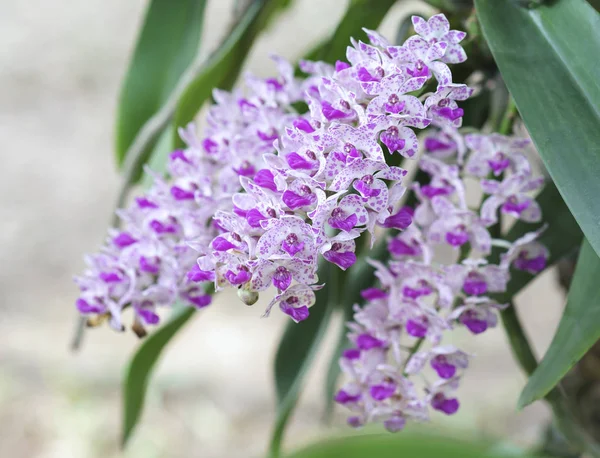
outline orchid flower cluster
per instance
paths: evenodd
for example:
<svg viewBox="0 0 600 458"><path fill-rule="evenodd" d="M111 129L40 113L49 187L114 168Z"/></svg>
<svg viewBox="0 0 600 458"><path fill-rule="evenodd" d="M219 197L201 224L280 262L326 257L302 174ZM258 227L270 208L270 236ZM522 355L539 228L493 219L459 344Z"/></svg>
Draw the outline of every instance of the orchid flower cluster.
<svg viewBox="0 0 600 458"><path fill-rule="evenodd" d="M349 337L354 347L344 352L340 364L348 379L335 398L353 412L348 422L356 427L371 421L382 422L389 431L401 430L408 419L427 419L428 405L449 415L459 407L453 394L470 357L461 350L441 343L444 332L463 326L476 335L495 325L496 311L506 305L497 303L487 294L505 292L511 267L536 273L544 269L548 254L534 232L513 243L491 238L490 228L498 224L498 212L530 222L541 221L541 212L532 195L543 183L535 177L523 152L529 141L497 135L460 133L463 111L456 102L466 100L474 92L468 85L453 83L449 65L463 62L467 56L460 44L466 33L452 30L443 14L428 19L412 17L416 35L397 47L374 31L366 30L369 43L352 40L345 63L300 62L305 79L296 79L291 64L277 57L278 78L246 77L247 92L213 92L216 103L210 110L204 135L197 139L191 126L179 131L188 148L172 152L168 166L169 180L154 174L154 185L127 209L119 212L123 228L113 229L100 253L87 258L88 270L76 279L81 291L77 306L82 315L108 318L112 327L122 329L122 311L130 307L134 312L134 330L159 322L158 308L180 301L202 309L210 303L209 288L236 287L241 301L252 306L262 292L274 285L276 292L264 315L276 307L297 322L307 319L319 288L318 265L328 262L345 271L356 262L357 239L368 232L371 248L381 234L398 233L387 241L393 259L387 265L372 259L380 285L362 292L367 305L356 307ZM398 166L401 158L417 159L420 147L415 130L430 127L418 166L429 178L429 183L410 187L419 200L415 209L402 205L407 171ZM420 398L409 376L421 375L428 363L440 380L425 383L425 395ZM485 200L475 208L467 204L465 178L478 183ZM451 264L437 262L436 246L452 246L455 254ZM498 266L485 263L494 243L507 249ZM430 350L417 351L424 339L430 342ZM295 108L304 104L309 108L304 114Z"/></svg>
<svg viewBox="0 0 600 458"><path fill-rule="evenodd" d="M402 429L408 420L424 421L429 418L429 407L448 415L455 414L460 403L454 394L471 357L465 351L442 342L444 334L462 326L473 334L480 334L497 324L497 312L509 305L496 302L490 295L506 292L511 267L536 274L545 269L549 253L536 239L543 229L529 233L512 243L491 237L490 228L498 223L498 213L533 223L541 221L540 207L529 195L542 185L542 178L534 178L523 151L529 141L497 135L469 134L463 137L457 129L450 131L447 125L425 139L425 152L418 167L430 177L427 185L412 185L418 200L411 226L388 241L387 247L392 259L386 264L372 260L380 286L363 290L364 306L354 305L354 320L349 324L352 347L344 351L339 364L348 379L334 399L354 412L347 422L356 427L369 422L382 422L387 430L394 432ZM485 198L474 210L467 205L465 178L477 183ZM493 245L506 249L498 265L490 264L485 260ZM436 256L436 248L444 245L452 249L451 262L441 263ZM421 383L424 394L420 397L413 381L416 376ZM422 350L423 343L429 343L429 349ZM426 365L435 379L427 375Z"/></svg>
<svg viewBox="0 0 600 458"><path fill-rule="evenodd" d="M261 80L248 76L248 84L254 91L253 98L243 98L241 94L215 90L213 94L216 102L208 114L206 136L202 142L197 138L192 125L180 130L180 135L188 146L185 150L176 150L170 154L167 168L169 181L149 170L154 179L153 185L144 195L137 197L128 209L117 211L122 223L122 229L111 229L107 242L99 253L86 258L87 269L82 276L75 279L82 293L76 303L78 310L85 315L109 320L111 326L118 330L123 329L121 316L124 309L130 306L134 311L133 330L143 334L145 325L153 325L159 322L158 306L171 306L177 301L201 309L211 304L211 297L207 292L214 279L214 273L200 270L197 262L198 252L205 252L211 242L218 246L220 233L224 232L215 216L220 211L233 209L232 197L241 190L240 178L254 175L263 163L262 155L273 151L273 141L277 139L285 126L298 117L291 112L290 103L298 99L299 87L290 88L285 94L277 79ZM283 78L293 82L291 65L280 59L275 59Z"/></svg>

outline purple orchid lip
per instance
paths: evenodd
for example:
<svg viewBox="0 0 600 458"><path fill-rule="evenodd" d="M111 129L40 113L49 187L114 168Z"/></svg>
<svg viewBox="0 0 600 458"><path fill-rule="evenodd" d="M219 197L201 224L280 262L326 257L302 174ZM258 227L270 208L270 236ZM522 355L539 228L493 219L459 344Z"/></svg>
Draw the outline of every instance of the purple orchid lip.
<svg viewBox="0 0 600 458"><path fill-rule="evenodd" d="M227 280L234 286L241 285L247 282L251 279L251 275L248 271L243 269L239 269L238 272L233 272L232 270L228 270L224 275Z"/></svg>
<svg viewBox="0 0 600 458"><path fill-rule="evenodd" d="M124 248L128 246L138 242L138 240L136 239L127 232L122 232L113 238L113 243L117 246L121 248Z"/></svg>
<svg viewBox="0 0 600 458"><path fill-rule="evenodd" d="M176 186L172 186L170 189L170 192L174 199L179 201L186 200L190 200L194 199L194 192L185 190L180 187Z"/></svg>
<svg viewBox="0 0 600 458"><path fill-rule="evenodd" d="M273 275L272 282L275 287L282 291L286 290L290 285L292 281L293 277L290 271L284 267L280 265L275 271Z"/></svg>
<svg viewBox="0 0 600 458"><path fill-rule="evenodd" d="M427 137L424 142L425 149L431 152L445 151L454 148L456 145L452 143L446 143L439 140L431 137Z"/></svg>
<svg viewBox="0 0 600 458"><path fill-rule="evenodd" d="M191 162L186 156L183 150L179 149L170 153L169 157L171 161L180 160L188 164L191 164ZM216 143L209 139L205 139L205 142L209 142L208 143L212 148L212 146L216 147L217 145Z"/></svg>
<svg viewBox="0 0 600 458"><path fill-rule="evenodd" d="M115 283L122 282L123 278L118 274L114 272L100 272L99 277L103 282L108 283Z"/></svg>
<svg viewBox="0 0 600 458"><path fill-rule="evenodd" d="M137 197L135 200L139 208L150 208L154 209L158 208L158 205L147 198L145 197Z"/></svg>
<svg viewBox="0 0 600 458"><path fill-rule="evenodd" d="M404 207L397 213L387 218L381 226L385 228L391 228L401 230L408 228L412 222L412 211L406 207Z"/></svg>
<svg viewBox="0 0 600 458"><path fill-rule="evenodd" d="M165 223L155 219L150 222L150 226L156 234L173 234L177 232L177 227L175 224Z"/></svg>
<svg viewBox="0 0 600 458"><path fill-rule="evenodd" d="M136 310L138 317L139 315L146 324L151 324L153 325L158 323L160 318L159 317L156 313L149 309L143 308L139 308Z"/></svg>
<svg viewBox="0 0 600 458"><path fill-rule="evenodd" d="M345 270L354 265L357 259L355 253L350 251L346 252L339 252L332 250L328 250L323 255L326 260L336 265Z"/></svg>
<svg viewBox="0 0 600 458"><path fill-rule="evenodd" d="M329 121L332 121L338 119L342 119L348 117L348 115L342 111L334 108L330 103L326 101L322 101L321 103L323 116Z"/></svg>
<svg viewBox="0 0 600 458"><path fill-rule="evenodd" d="M286 190L282 196L282 201L292 210L312 205L315 199L315 195L311 194L303 196L296 193L292 191Z"/></svg>
<svg viewBox="0 0 600 458"><path fill-rule="evenodd" d="M445 379L451 379L456 373L456 366L448 362L447 358L443 355L438 355L432 359L430 363L432 367L436 372L440 378Z"/></svg>
<svg viewBox="0 0 600 458"><path fill-rule="evenodd" d="M513 264L516 269L526 271L531 273L536 274L542 271L546 268L547 264L547 260L546 256L542 255L532 258L526 258L526 254L524 251L514 262Z"/></svg>
<svg viewBox="0 0 600 458"><path fill-rule="evenodd" d="M349 393L344 390L339 390L337 394L336 394L334 398L335 402L342 404L354 403L360 400L361 396L360 393L356 395L350 395Z"/></svg>
<svg viewBox="0 0 600 458"><path fill-rule="evenodd" d="M502 206L502 212L513 215L518 216L530 206L531 202L527 200L520 202L515 198L509 198Z"/></svg>
<svg viewBox="0 0 600 458"><path fill-rule="evenodd" d="M352 214L346 217L344 212L339 208L333 210L332 215L328 220L328 224L333 228L348 232L354 228L358 222L358 218L356 214Z"/></svg>
<svg viewBox="0 0 600 458"><path fill-rule="evenodd" d="M376 75L372 75L365 67L361 67L358 69L357 76L359 81L364 82L377 82L381 80L381 78Z"/></svg>
<svg viewBox="0 0 600 458"><path fill-rule="evenodd" d="M382 132L380 136L381 141L385 144L388 149L390 153L403 150L406 145L406 141L399 137L399 131L397 127L391 125L387 130Z"/></svg>
<svg viewBox="0 0 600 458"><path fill-rule="evenodd" d="M206 138L202 141L202 145L205 151L209 154L215 154L218 150L218 143L213 140L210 138Z"/></svg>
<svg viewBox="0 0 600 458"><path fill-rule="evenodd" d="M495 176L497 176L510 166L511 160L506 156L502 153L498 153L494 159L488 160L488 164L492 170Z"/></svg>
<svg viewBox="0 0 600 458"><path fill-rule="evenodd" d="M237 246L223 237L218 237L213 240L212 245L213 249L217 251L226 251L230 249L234 249L238 247Z"/></svg>
<svg viewBox="0 0 600 458"><path fill-rule="evenodd" d="M431 402L431 406L436 410L440 411L448 415L452 415L457 411L459 407L459 401L455 398L447 398L441 393L437 393L433 398Z"/></svg>
<svg viewBox="0 0 600 458"><path fill-rule="evenodd" d="M453 188L445 187L438 187L430 185L425 185L420 188L423 195L430 199L436 196L443 196L451 194Z"/></svg>
<svg viewBox="0 0 600 458"><path fill-rule="evenodd" d="M381 194L381 189L374 189L367 183L362 179L360 180L354 180L353 186L361 195L361 196L366 198L375 197Z"/></svg>
<svg viewBox="0 0 600 458"><path fill-rule="evenodd" d="M257 134L260 139L266 142L271 142L277 139L279 136L277 132L273 127L269 131L265 132L261 131L262 130L257 130Z"/></svg>
<svg viewBox="0 0 600 458"><path fill-rule="evenodd" d="M183 297L187 300L193 305L197 308L203 308L211 304L212 300L212 296L207 294L202 294L196 295L191 292L186 293L188 294L183 294Z"/></svg>
<svg viewBox="0 0 600 458"><path fill-rule="evenodd" d="M139 266L141 271L146 272L152 274L158 274L160 270L160 261L157 257L151 258L146 257L142 255L139 260Z"/></svg>
<svg viewBox="0 0 600 458"><path fill-rule="evenodd" d="M78 298L76 302L76 306L78 310L82 313L86 314L91 313L96 313L98 314L103 312L104 308L104 307L97 305L93 305L91 304L87 301L82 298Z"/></svg>
<svg viewBox="0 0 600 458"><path fill-rule="evenodd" d="M385 343L369 334L362 334L357 337L356 344L359 350L369 350L375 348L381 348L385 346Z"/></svg>
<svg viewBox="0 0 600 458"><path fill-rule="evenodd" d="M239 98L237 102L238 107L242 110L249 109L253 110L257 108L257 106L249 101L248 99L244 98Z"/></svg>
<svg viewBox="0 0 600 458"><path fill-rule="evenodd" d="M469 238L468 233L461 229L462 230L458 230L447 232L445 236L447 243L455 247L459 247L463 245L468 242Z"/></svg>
<svg viewBox="0 0 600 458"><path fill-rule="evenodd" d="M244 162L238 167L233 169L239 176L243 176L250 177L254 176L256 172L256 170L254 166L248 162Z"/></svg>
<svg viewBox="0 0 600 458"><path fill-rule="evenodd" d="M277 187L274 180L274 175L269 169L263 169L258 171L254 177L255 184L263 188L269 189L273 191L277 191Z"/></svg>
<svg viewBox="0 0 600 458"><path fill-rule="evenodd" d="M427 333L427 326L416 321L411 319L409 319L406 324L406 332L410 335L414 337L421 338L425 337Z"/></svg>
<svg viewBox="0 0 600 458"><path fill-rule="evenodd" d="M303 118L299 118L293 121L293 126L305 132L306 133L311 133L315 131L315 130L307 119Z"/></svg>
<svg viewBox="0 0 600 458"><path fill-rule="evenodd" d="M215 277L215 272L202 270L196 263L193 268L187 273L187 277L189 281L196 282L205 282L214 281Z"/></svg>
<svg viewBox="0 0 600 458"><path fill-rule="evenodd" d="M282 243L281 248L292 257L303 250L305 246L305 243L299 239L297 235L293 233L289 233Z"/></svg>
<svg viewBox="0 0 600 458"><path fill-rule="evenodd" d="M416 256L420 254L420 250L416 247L409 245L404 241L397 238L395 238L390 240L388 244L388 248L391 253L398 256Z"/></svg>
<svg viewBox="0 0 600 458"><path fill-rule="evenodd" d="M478 334L482 333L487 330L488 326L487 321L482 319L478 317L476 313L470 310L468 310L460 316L459 321L464 325L474 334Z"/></svg>
<svg viewBox="0 0 600 458"><path fill-rule="evenodd" d="M390 295L386 292L378 288L372 287L361 291L361 295L363 299L371 301L372 300L387 298Z"/></svg>
<svg viewBox="0 0 600 458"><path fill-rule="evenodd" d="M397 114L401 113L405 107L405 102L401 101L396 94L391 94L388 99L384 106L385 110L390 113Z"/></svg>
<svg viewBox="0 0 600 458"><path fill-rule="evenodd" d="M267 220L269 218L268 217L262 214L258 209L254 208L252 209L251 209L246 213L245 218L249 225L254 228L259 228L260 226L261 221Z"/></svg>
<svg viewBox="0 0 600 458"><path fill-rule="evenodd" d="M463 289L466 294L475 296L480 295L487 293L488 289L488 285L484 277L480 274L472 270L467 276L463 284Z"/></svg>
<svg viewBox="0 0 600 458"><path fill-rule="evenodd" d="M413 299L416 299L422 296L429 295L433 293L433 289L427 285L415 288L408 287L410 286L405 286L402 290L402 294L406 297Z"/></svg>
<svg viewBox="0 0 600 458"><path fill-rule="evenodd" d="M276 91L281 91L285 88L284 87L276 78L267 78L265 81L269 87Z"/></svg>
<svg viewBox="0 0 600 458"><path fill-rule="evenodd" d="M283 312L289 316L296 322L304 321L308 318L309 314L309 310L307 306L296 307L290 306L285 306L285 305L281 307Z"/></svg>
<svg viewBox="0 0 600 458"><path fill-rule="evenodd" d="M292 169L297 170L310 170L315 168L317 166L312 162L307 160L297 153L295 152L291 152L286 155L286 160L288 164Z"/></svg>
<svg viewBox="0 0 600 458"><path fill-rule="evenodd" d="M419 60L416 64L414 68L414 69L409 68L406 70L408 74L412 76L413 77L423 77L421 76L429 77L431 74L430 70L423 62Z"/></svg>
<svg viewBox="0 0 600 458"><path fill-rule="evenodd" d="M382 401L391 397L395 394L397 388L395 384L387 383L389 384L380 384L374 385L370 387L369 392L372 398L377 401Z"/></svg>
<svg viewBox="0 0 600 458"><path fill-rule="evenodd" d="M348 349L343 351L342 356L347 359L351 360L355 360L360 358L361 353L359 349Z"/></svg>
<svg viewBox="0 0 600 458"><path fill-rule="evenodd" d="M335 64L335 71L338 72L339 72L348 68L350 68L350 64L349 63L338 60L337 60Z"/></svg>
<svg viewBox="0 0 600 458"><path fill-rule="evenodd" d="M464 113L463 109L459 108L455 108L453 109L449 107L438 107L435 111L437 115L438 115L451 121L454 121L462 117Z"/></svg>

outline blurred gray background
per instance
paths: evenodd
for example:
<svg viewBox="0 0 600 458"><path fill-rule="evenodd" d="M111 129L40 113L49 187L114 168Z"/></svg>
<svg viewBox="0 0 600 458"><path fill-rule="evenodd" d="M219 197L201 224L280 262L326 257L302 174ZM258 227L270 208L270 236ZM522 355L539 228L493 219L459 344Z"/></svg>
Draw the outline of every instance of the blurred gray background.
<svg viewBox="0 0 600 458"><path fill-rule="evenodd" d="M117 95L143 14L145 0L89 0L81 3L65 0L0 0L0 385L0 457L78 458L123 456L118 447L120 419L120 384L124 366L138 342L132 334L117 334L105 328L88 331L81 353L69 353L68 346L74 326L76 289L70 278L83 268L82 253L97 249L105 234L119 182L113 160L113 129ZM274 414L274 399L271 366L276 344L286 319L279 314L260 320L263 303L248 308L232 297L224 296L194 320L169 348L154 377L142 423L124 457L259 457L265 450ZM507 437L518 444L534 443L547 412L542 404L515 413L516 397L525 381L509 354L501 328L474 339L458 336L466 350L477 355L461 389L463 409L451 420L436 415L427 429L468 436ZM246 68L263 76L273 71L268 55L274 52L294 60L332 30L347 3L340 0L298 0L259 40ZM539 354L547 347L564 302L550 271L517 300ZM322 354L287 435L288 449L327 435L343 432L343 412L338 412L333 427L324 427L320 421L324 402L322 384L328 353ZM209 1L202 53L207 54L218 42L228 22L233 1ZM397 6L379 29L393 39L398 19L407 12L419 11L418 2L410 1ZM338 329L331 329L330 345Z"/></svg>

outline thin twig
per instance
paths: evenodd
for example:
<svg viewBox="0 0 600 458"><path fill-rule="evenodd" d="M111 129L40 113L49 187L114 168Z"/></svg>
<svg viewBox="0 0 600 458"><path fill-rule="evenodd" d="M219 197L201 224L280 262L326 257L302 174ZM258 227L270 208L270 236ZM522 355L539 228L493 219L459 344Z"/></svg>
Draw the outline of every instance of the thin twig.
<svg viewBox="0 0 600 458"><path fill-rule="evenodd" d="M77 320L73 337L71 343L70 348L73 352L77 352L81 347L86 327L87 317L83 316L77 316Z"/></svg>

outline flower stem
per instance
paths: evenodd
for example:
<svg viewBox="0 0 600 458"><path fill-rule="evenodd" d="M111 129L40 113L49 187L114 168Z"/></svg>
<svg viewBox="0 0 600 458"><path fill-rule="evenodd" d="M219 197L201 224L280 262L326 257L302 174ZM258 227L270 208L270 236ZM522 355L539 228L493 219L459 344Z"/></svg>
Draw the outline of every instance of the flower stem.
<svg viewBox="0 0 600 458"><path fill-rule="evenodd" d="M509 96L508 101L507 107L503 117L500 122L498 129L498 133L505 135L510 134L517 112L517 108L514 100L512 96Z"/></svg>
<svg viewBox="0 0 600 458"><path fill-rule="evenodd" d="M532 350L528 339L523 329L513 303L510 303L510 306L500 312L501 319L513 353L519 364L523 370L527 375L531 375L538 365L537 360Z"/></svg>

